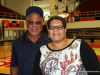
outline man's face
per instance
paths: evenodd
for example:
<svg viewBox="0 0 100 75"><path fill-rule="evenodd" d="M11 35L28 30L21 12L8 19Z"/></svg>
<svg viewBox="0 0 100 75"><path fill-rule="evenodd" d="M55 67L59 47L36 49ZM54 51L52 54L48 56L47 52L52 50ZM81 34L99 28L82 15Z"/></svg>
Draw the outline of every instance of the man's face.
<svg viewBox="0 0 100 75"><path fill-rule="evenodd" d="M27 17L26 24L28 32L28 34L32 36L36 36L41 35L42 25L43 27L43 21L40 15L36 13L33 13L31 14Z"/></svg>

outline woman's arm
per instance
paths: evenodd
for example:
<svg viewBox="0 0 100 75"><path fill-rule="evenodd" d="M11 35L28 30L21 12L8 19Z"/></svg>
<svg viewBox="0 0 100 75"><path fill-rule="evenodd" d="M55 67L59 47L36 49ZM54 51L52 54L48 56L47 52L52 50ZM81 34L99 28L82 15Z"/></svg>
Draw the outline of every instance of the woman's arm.
<svg viewBox="0 0 100 75"><path fill-rule="evenodd" d="M86 42L82 40L81 42L80 51L81 59L86 70L87 71L92 71L87 73L89 74L87 75L100 75L100 68L99 60L98 60L97 56L93 50ZM99 72L97 72L95 71L99 71ZM93 73L93 71L94 71L94 72Z"/></svg>
<svg viewBox="0 0 100 75"><path fill-rule="evenodd" d="M33 68L33 75L42 75L42 74L39 64L40 66L40 60L41 54L40 49L39 49L36 55L36 56Z"/></svg>

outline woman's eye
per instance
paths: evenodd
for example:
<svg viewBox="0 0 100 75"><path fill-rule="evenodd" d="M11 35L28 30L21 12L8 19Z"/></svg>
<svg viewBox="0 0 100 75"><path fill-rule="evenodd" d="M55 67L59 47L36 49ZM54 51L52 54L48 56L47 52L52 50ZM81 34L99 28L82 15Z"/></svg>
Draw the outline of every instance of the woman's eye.
<svg viewBox="0 0 100 75"><path fill-rule="evenodd" d="M55 27L50 27L52 29Z"/></svg>

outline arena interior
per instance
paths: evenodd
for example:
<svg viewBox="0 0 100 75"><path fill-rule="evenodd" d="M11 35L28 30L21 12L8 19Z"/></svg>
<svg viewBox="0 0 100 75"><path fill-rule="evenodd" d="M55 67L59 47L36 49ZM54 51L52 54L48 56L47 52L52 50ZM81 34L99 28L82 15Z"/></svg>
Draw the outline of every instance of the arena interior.
<svg viewBox="0 0 100 75"><path fill-rule="evenodd" d="M44 20L43 31L48 34L47 29L47 25L46 23L49 18L50 17L56 15L60 16L64 18L66 18L65 19L67 23L67 29L66 36L67 38L82 39L86 41L93 49L97 55L100 63L100 0L0 0L0 75L10 75L10 69L11 53L13 41L18 37L25 33L26 29L27 29L25 23L26 18L25 13L26 9L30 6L38 6L42 8L44 12Z"/></svg>

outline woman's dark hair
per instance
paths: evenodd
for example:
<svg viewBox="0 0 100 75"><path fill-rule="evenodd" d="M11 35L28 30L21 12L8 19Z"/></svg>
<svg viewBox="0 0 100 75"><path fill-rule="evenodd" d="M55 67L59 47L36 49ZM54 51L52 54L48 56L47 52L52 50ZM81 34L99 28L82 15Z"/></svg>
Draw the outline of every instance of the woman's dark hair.
<svg viewBox="0 0 100 75"><path fill-rule="evenodd" d="M67 23L64 18L63 18L59 16L54 16L50 17L51 18L47 21L48 29L50 27L50 23L51 21L56 19L62 21L62 23L65 29L66 27L66 25Z"/></svg>

